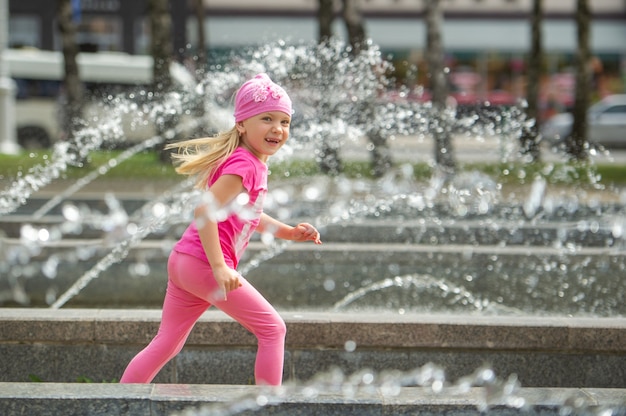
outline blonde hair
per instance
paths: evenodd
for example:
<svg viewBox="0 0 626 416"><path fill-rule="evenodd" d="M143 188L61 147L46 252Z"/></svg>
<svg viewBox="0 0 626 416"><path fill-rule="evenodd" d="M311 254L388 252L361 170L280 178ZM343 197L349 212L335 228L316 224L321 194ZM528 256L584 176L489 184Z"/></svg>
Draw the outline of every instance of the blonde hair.
<svg viewBox="0 0 626 416"><path fill-rule="evenodd" d="M236 126L229 130L222 132L213 137L206 137L187 140L166 145L165 149L178 149L178 153L173 153L172 156L176 165L176 172L181 174L198 176L195 184L195 188L200 189L206 189L208 184L208 180L223 161L229 157L236 149L240 143L240 137Z"/></svg>

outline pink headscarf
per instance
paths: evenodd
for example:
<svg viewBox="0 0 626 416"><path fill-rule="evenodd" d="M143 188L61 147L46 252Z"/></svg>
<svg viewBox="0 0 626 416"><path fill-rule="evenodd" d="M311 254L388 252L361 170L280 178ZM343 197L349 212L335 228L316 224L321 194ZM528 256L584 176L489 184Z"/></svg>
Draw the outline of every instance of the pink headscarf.
<svg viewBox="0 0 626 416"><path fill-rule="evenodd" d="M289 97L284 89L272 81L267 74L261 73L244 83L236 94L235 103L235 122L241 121L261 113L275 111L282 111L290 116L293 114L292 103Z"/></svg>

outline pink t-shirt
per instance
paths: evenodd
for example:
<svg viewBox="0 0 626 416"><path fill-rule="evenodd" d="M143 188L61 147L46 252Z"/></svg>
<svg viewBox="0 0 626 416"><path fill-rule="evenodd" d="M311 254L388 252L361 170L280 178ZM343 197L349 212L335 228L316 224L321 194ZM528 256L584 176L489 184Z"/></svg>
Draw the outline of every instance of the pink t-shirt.
<svg viewBox="0 0 626 416"><path fill-rule="evenodd" d="M267 180L268 170L266 165L245 148L238 147L217 169L209 181L209 187L222 175L230 174L240 176L244 187L249 197L248 205L243 209L242 215L231 214L227 219L218 223L218 229L221 246L226 263L232 268L236 268L248 244L249 240L259 223L263 208L264 199L267 192ZM195 220L188 227L174 247L177 252L189 254L208 262L206 254L202 246Z"/></svg>

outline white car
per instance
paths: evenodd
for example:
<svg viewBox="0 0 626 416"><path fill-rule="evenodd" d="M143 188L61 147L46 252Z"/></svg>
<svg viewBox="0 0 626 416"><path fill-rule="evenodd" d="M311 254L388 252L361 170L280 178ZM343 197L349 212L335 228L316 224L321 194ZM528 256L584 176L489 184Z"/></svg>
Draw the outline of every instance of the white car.
<svg viewBox="0 0 626 416"><path fill-rule="evenodd" d="M3 61L7 62L11 78L15 79L18 93L15 108L18 143L25 148L46 148L62 137L61 116L63 105L59 95L63 76L63 57L60 51L48 51L33 49L8 49L3 52ZM146 55L132 55L116 52L99 52L97 53L80 53L77 57L81 80L100 92L109 91L112 96L121 91L131 91L149 88L152 82L153 57ZM130 110L128 114L123 114L122 120L125 142L133 144L146 139L156 134L155 125L148 114L138 115L139 111ZM196 81L190 72L178 62L172 62L170 66L170 75L180 90L193 90L196 86ZM94 92L95 100L89 102L89 90L85 90L86 103L83 109L84 120L99 120L94 123L101 123L103 108L97 104L104 103L98 94ZM185 115L180 118L186 120L190 118Z"/></svg>
<svg viewBox="0 0 626 416"><path fill-rule="evenodd" d="M588 111L588 141L592 144L599 144L608 148L619 147L626 147L626 94L608 96L591 106ZM567 136L571 133L573 122L573 115L570 113L562 113L552 117L545 122L541 129L541 133L544 139L551 145L558 145L562 143Z"/></svg>

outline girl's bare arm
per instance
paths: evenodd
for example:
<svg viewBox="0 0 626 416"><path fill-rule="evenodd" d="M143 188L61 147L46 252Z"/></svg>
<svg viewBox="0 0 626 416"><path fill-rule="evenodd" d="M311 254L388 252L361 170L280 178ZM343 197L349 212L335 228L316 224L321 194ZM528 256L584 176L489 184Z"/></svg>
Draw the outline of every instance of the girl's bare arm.
<svg viewBox="0 0 626 416"><path fill-rule="evenodd" d="M213 196L214 200L214 204L202 203L197 206L194 213L200 239L208 260L210 264L219 287L223 290L225 299L228 292L235 289L240 286L237 272L226 265L219 238L217 222L212 219L213 210L221 208L225 206L244 190L241 177L234 175L223 175L213 184L209 190Z"/></svg>
<svg viewBox="0 0 626 416"><path fill-rule="evenodd" d="M295 226L288 225L264 213L263 212L258 228L257 226L257 231L261 233L269 232L277 238L295 241L312 241L316 244L322 244L318 230L315 227L308 223L300 223Z"/></svg>

